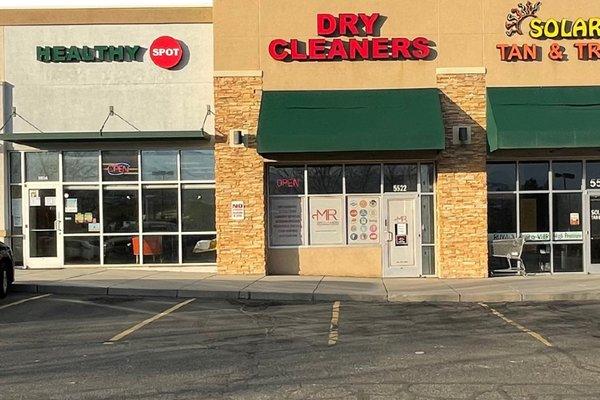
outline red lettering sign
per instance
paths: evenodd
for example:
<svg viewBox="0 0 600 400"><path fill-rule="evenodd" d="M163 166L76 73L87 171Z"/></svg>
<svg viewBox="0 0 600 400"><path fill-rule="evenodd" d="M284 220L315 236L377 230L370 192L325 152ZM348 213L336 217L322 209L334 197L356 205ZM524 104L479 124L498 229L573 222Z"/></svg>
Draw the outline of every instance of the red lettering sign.
<svg viewBox="0 0 600 400"><path fill-rule="evenodd" d="M288 188L299 188L300 186L300 179L294 178L290 178L284 179L286 178L280 178L279 180L278 178L276 184L277 188L287 187Z"/></svg>
<svg viewBox="0 0 600 400"><path fill-rule="evenodd" d="M316 210L316 212L312 215L312 219L318 221L323 221L327 222L336 221L338 220L337 215L337 210L333 209L325 209L323 210Z"/></svg>
<svg viewBox="0 0 600 400"><path fill-rule="evenodd" d="M108 164L106 168L107 173L112 176L117 176L124 175L130 172L130 164L126 163L111 163L113 164Z"/></svg>
<svg viewBox="0 0 600 400"><path fill-rule="evenodd" d="M362 13L341 13L337 15L321 13L317 15L317 34L325 38L312 38L304 42L294 38L290 39L277 38L270 42L268 50L271 57L278 61L307 61L374 60L428 60L432 53L432 43L428 38L418 37L413 39L405 38L389 38L379 37L377 24L381 17L379 13L368 14ZM337 36L345 36L349 39L334 38L330 40L324 39Z"/></svg>

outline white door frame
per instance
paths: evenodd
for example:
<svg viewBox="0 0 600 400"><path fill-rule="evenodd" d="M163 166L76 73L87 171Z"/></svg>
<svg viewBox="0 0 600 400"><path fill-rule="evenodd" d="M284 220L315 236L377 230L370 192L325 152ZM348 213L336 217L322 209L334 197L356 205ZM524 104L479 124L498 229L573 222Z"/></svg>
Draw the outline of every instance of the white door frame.
<svg viewBox="0 0 600 400"><path fill-rule="evenodd" d="M383 195L382 199L383 225L384 230L382 244L382 259L383 263L382 268L382 277L418 277L422 276L421 233L420 197L418 193L396 194ZM415 267L403 268L391 267L390 256L390 249L394 241L393 234L391 230L391 221L389 221L389 200L411 200L414 202L415 222L413 227L414 243Z"/></svg>
<svg viewBox="0 0 600 400"><path fill-rule="evenodd" d="M600 197L600 190L586 190L584 193L583 218L584 238L584 272L591 273L600 273L600 264L592 264L591 259L591 215L590 200L592 196L596 196Z"/></svg>
<svg viewBox="0 0 600 400"><path fill-rule="evenodd" d="M24 265L31 268L53 268L62 267L64 258L63 231L63 202L62 185L58 182L28 182L23 185L22 204L23 210L23 249ZM40 190L42 189L50 189L55 190L56 223L55 221L57 257L30 257L30 239L31 238L29 222L30 201L29 190Z"/></svg>

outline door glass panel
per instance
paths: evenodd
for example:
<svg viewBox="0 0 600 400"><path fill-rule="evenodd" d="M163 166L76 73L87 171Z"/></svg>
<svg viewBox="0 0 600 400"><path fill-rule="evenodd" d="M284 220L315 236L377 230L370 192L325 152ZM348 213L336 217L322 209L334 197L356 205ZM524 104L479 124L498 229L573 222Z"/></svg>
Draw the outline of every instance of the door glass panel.
<svg viewBox="0 0 600 400"><path fill-rule="evenodd" d="M30 246L30 257L57 257L57 238L56 231L31 231L29 236Z"/></svg>
<svg viewBox="0 0 600 400"><path fill-rule="evenodd" d="M590 244L591 260L591 264L600 264L600 196L591 196L590 199Z"/></svg>
<svg viewBox="0 0 600 400"><path fill-rule="evenodd" d="M54 189L41 189L37 190L29 189L29 203L30 207L29 212L29 219L30 229L34 230L38 229L53 230L55 229L54 225L56 220L56 208L55 204L56 198L55 196L56 192Z"/></svg>

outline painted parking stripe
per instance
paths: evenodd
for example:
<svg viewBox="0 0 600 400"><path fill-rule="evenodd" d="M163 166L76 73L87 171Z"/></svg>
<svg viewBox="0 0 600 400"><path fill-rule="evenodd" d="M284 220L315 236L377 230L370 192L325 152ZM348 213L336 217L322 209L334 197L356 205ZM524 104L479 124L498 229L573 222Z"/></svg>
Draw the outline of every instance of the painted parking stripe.
<svg viewBox="0 0 600 400"><path fill-rule="evenodd" d="M149 324L163 317L196 300L197 299L193 298L182 302L145 320L122 332L116 335L104 343L107 344L112 344L118 341L140 329Z"/></svg>
<svg viewBox="0 0 600 400"><path fill-rule="evenodd" d="M553 347L553 344L548 340L538 333L527 328L523 326L518 323L513 321L505 316L501 313L493 308L489 307L488 305L483 303L478 304L483 307L489 311L494 315L505 321L507 323L515 327L523 332L528 334L543 344L548 347Z"/></svg>
<svg viewBox="0 0 600 400"><path fill-rule="evenodd" d="M52 295L50 294L43 294L45 295L40 295L28 298L18 301L1 306L0 305L0 310L14 306L22 304L28 302L44 298Z"/></svg>
<svg viewBox="0 0 600 400"><path fill-rule="evenodd" d="M339 325L340 305L340 301L334 301L332 308L332 315L329 334L328 345L331 346L336 345L339 337L338 327Z"/></svg>

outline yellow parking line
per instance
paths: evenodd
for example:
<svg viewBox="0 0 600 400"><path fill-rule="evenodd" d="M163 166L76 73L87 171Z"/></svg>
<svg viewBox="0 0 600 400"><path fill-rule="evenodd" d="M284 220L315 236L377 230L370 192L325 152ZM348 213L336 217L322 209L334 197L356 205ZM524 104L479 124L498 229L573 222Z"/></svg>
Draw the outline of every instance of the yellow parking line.
<svg viewBox="0 0 600 400"><path fill-rule="evenodd" d="M500 318L509 324L515 327L523 332L528 334L548 347L553 347L553 344L537 332L533 331L506 317L503 314L483 303L479 303L479 305L489 310L492 314Z"/></svg>
<svg viewBox="0 0 600 400"><path fill-rule="evenodd" d="M112 344L118 341L134 332L151 323L167 315L188 304L195 300L194 298L181 302L170 308L153 316L116 335L104 343L107 344Z"/></svg>
<svg viewBox="0 0 600 400"><path fill-rule="evenodd" d="M338 331L338 327L340 311L340 301L334 301L332 308L332 316L331 320L329 336L328 345L331 346L335 345L337 343L339 336Z"/></svg>
<svg viewBox="0 0 600 400"><path fill-rule="evenodd" d="M31 301L51 296L51 294L45 294L43 295L35 296L11 303L1 306L0 305L0 310L10 307L25 303Z"/></svg>

